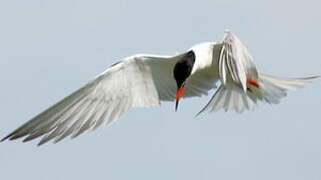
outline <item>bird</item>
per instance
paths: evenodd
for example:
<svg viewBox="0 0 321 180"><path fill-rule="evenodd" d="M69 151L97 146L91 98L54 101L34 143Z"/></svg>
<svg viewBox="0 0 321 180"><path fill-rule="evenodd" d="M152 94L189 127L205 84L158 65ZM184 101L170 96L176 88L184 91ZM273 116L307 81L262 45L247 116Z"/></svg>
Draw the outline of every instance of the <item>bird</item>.
<svg viewBox="0 0 321 180"><path fill-rule="evenodd" d="M138 54L127 57L112 65L85 85L27 122L3 138L1 141L18 139L24 137L23 142L27 142L37 138L42 137L38 145L42 145L50 141L56 143L67 137L74 138L87 131L92 131L103 125L109 124L119 118L130 109L135 108L153 106L158 106L164 101L176 101L174 111L178 110L179 102L183 98L207 96L210 90L215 89L217 90L209 101L197 114L215 112L220 110L240 112L254 109L259 101L271 104L276 104L287 95L287 91L301 88L307 83L319 77L315 76L300 78L281 78L261 73L257 69L247 48L238 38L235 34L227 30L222 40L217 42L207 42L196 44L184 52L173 55Z"/></svg>

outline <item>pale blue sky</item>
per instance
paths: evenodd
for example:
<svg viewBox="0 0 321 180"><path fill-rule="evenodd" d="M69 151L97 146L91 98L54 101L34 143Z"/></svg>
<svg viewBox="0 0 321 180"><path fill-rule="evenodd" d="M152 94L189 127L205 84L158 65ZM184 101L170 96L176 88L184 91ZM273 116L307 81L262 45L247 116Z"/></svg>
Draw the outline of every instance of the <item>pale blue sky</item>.
<svg viewBox="0 0 321 180"><path fill-rule="evenodd" d="M84 84L106 68L123 57L137 53L173 54L187 49L197 42L221 40L226 27L235 32L248 47L259 69L266 73L280 76L297 77L321 74L321 23L320 2L315 0L297 1L286 0L281 2L277 0L264 1L246 0L242 1L224 0L177 1L167 0L158 1L102 0L57 0L53 1L43 0L2 0L0 4L0 107L1 111L0 132L1 137ZM23 179L44 180L77 179L102 179L123 180L128 179L151 180L211 180L215 179L226 180L282 180L286 179L297 180L305 179L314 180L321 179L321 121L320 114L321 100L320 96L321 82L318 81L297 92L290 92L288 97L280 104L273 106L261 104L256 111L241 114L220 112L195 118L194 116L211 97L197 98L181 101L179 112L174 113L174 103L164 103L159 107L132 110L111 126L81 136L74 140L66 140L58 144L48 144L39 148L35 142L24 144L19 141L0 143L0 179Z"/></svg>

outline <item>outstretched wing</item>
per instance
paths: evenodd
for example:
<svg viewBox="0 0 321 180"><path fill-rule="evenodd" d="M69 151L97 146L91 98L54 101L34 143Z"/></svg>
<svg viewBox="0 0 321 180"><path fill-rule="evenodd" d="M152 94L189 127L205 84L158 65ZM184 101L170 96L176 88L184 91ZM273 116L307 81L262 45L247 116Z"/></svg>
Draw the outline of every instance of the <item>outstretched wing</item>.
<svg viewBox="0 0 321 180"><path fill-rule="evenodd" d="M25 141L29 141L42 136L39 146L51 140L57 142L68 136L76 137L86 131L95 129L103 124L108 124L119 117L131 108L159 105L161 101L171 101L175 99L176 83L173 77L173 67L178 60L185 53L175 56L136 55L126 58L122 61L112 66L89 83L40 114L24 124L1 140L11 139L12 140L26 136ZM204 90L193 89L185 94L186 97L195 96L200 96L200 93L204 93Z"/></svg>
<svg viewBox="0 0 321 180"><path fill-rule="evenodd" d="M122 61L108 68L105 72L98 76L92 81L72 94L40 114L14 131L2 140L8 139L13 140L24 136L28 136L23 141L29 141L45 134L39 144L40 145L52 139L57 142L68 136L76 137L85 131L95 129L101 125L109 123L118 118L131 108L138 107L151 106L160 104L160 100L169 100L173 99L175 92L175 81L173 80L171 70L175 63L178 57L155 56L149 55L137 55L126 58Z"/></svg>

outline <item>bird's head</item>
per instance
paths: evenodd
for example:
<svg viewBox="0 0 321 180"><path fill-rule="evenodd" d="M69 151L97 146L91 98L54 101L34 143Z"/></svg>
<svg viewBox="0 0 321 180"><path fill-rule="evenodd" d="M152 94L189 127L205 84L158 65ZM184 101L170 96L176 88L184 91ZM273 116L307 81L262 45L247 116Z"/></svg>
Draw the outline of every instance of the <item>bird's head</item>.
<svg viewBox="0 0 321 180"><path fill-rule="evenodd" d="M177 85L176 99L176 103L175 110L177 111L178 106L180 98L182 97L186 82L187 79L191 74L195 61L196 57L194 52L193 49L182 56L182 58L178 60L174 67L174 77L176 81Z"/></svg>

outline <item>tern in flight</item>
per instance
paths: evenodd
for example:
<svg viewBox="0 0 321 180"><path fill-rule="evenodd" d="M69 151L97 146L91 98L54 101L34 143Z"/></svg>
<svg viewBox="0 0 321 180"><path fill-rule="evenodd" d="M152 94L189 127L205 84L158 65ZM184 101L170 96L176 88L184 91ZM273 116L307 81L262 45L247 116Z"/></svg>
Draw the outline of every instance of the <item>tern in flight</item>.
<svg viewBox="0 0 321 180"><path fill-rule="evenodd" d="M25 136L24 142L29 141L42 136L39 146L51 140L58 142L68 136L74 138L86 131L93 130L102 125L111 123L132 108L160 105L161 101L176 101L175 107L176 111L181 97L185 98L205 95L219 84L218 88L211 99L199 113L206 112L213 112L221 109L242 112L246 110L252 110L260 100L272 104L278 104L281 98L286 96L286 91L301 88L306 83L318 77L297 78L293 79L275 77L258 72L247 49L233 33L226 31L223 40L219 42L202 43L195 45L185 52L172 56L141 54L130 56L113 65L89 83L27 122L2 139L2 141L7 139L14 140Z"/></svg>

